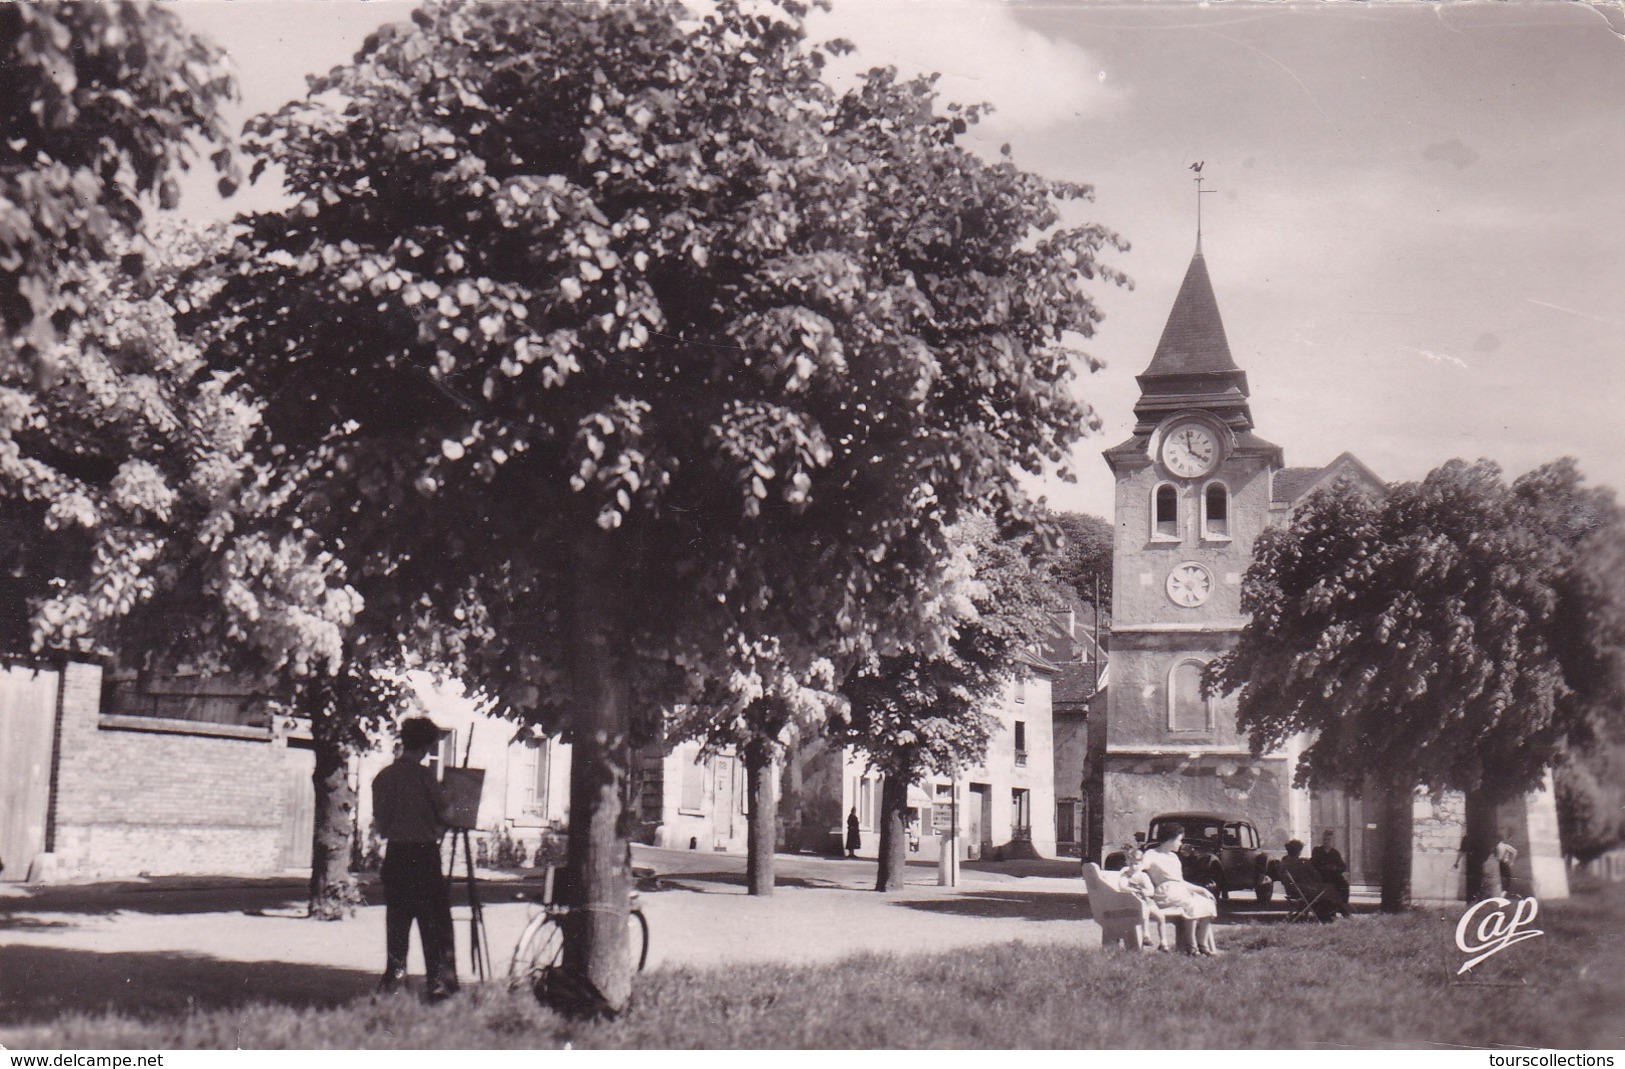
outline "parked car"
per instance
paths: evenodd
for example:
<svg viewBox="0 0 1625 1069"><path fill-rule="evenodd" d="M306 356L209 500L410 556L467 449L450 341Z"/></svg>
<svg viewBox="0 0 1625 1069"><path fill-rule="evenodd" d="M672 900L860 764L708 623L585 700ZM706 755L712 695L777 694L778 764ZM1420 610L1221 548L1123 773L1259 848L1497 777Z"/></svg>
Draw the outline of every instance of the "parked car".
<svg viewBox="0 0 1625 1069"><path fill-rule="evenodd" d="M1252 890L1260 903L1268 903L1273 896L1274 880L1267 869L1268 860L1255 827L1248 821L1231 816L1209 813L1169 813L1152 817L1147 833L1135 833L1138 844L1155 843L1162 828L1171 823L1178 823L1185 829L1185 836L1179 852L1184 877L1187 881L1208 887L1220 899L1226 898L1232 890ZM1109 870L1122 868L1127 860L1126 852L1118 851L1107 856L1104 867Z"/></svg>

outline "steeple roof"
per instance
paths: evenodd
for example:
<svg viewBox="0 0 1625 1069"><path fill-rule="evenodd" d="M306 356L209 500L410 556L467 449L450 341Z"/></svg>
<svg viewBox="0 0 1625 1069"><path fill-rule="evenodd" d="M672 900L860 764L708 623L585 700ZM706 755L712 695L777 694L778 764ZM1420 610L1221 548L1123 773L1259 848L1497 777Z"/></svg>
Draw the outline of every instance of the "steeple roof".
<svg viewBox="0 0 1625 1069"><path fill-rule="evenodd" d="M1150 365L1142 377L1151 377L1233 371L1239 370L1231 355L1223 325L1202 252L1199 246L1190 263Z"/></svg>
<svg viewBox="0 0 1625 1069"><path fill-rule="evenodd" d="M1138 420L1136 434L1151 432L1168 414L1194 408L1210 411L1239 432L1252 429L1246 377L1233 360L1199 241L1190 263L1151 362L1137 380L1141 388L1141 399L1134 409Z"/></svg>

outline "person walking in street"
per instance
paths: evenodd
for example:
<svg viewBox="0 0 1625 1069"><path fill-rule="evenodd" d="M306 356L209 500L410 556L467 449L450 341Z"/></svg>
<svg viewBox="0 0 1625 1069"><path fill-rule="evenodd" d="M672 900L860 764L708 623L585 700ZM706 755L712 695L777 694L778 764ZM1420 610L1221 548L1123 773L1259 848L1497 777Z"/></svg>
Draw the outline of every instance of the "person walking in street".
<svg viewBox="0 0 1625 1069"><path fill-rule="evenodd" d="M441 870L441 840L447 828L445 795L433 772L422 763L443 734L439 727L426 717L411 717L400 723L400 755L372 780L374 822L379 836L388 842L381 872L386 905L386 969L378 987L381 992L395 991L405 979L411 927L416 921L426 964L427 995L431 1002L446 998L458 990L453 929L448 884Z"/></svg>
<svg viewBox="0 0 1625 1069"><path fill-rule="evenodd" d="M860 822L855 806L850 812L846 822L845 850L847 858L857 858L856 852L861 846L861 839Z"/></svg>

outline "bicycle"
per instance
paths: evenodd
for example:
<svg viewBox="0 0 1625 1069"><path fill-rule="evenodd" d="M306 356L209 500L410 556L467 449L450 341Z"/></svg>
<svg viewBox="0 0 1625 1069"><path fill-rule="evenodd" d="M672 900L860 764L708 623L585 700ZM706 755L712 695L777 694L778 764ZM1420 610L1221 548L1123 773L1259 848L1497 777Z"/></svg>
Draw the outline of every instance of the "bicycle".
<svg viewBox="0 0 1625 1069"><path fill-rule="evenodd" d="M563 921L575 907L553 902L554 867L549 865L546 872L539 912L530 918L517 943L510 964L508 982L512 989L526 988L541 998L555 987L563 976ZM643 971L647 962L649 946L649 924L640 906L637 892L630 895L628 935L634 973Z"/></svg>

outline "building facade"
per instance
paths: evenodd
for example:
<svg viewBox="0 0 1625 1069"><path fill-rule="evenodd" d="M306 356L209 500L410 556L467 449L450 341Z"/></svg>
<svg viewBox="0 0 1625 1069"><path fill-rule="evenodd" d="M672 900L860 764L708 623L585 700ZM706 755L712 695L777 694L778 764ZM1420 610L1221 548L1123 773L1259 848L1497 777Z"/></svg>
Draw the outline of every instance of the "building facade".
<svg viewBox="0 0 1625 1069"><path fill-rule="evenodd" d="M1020 670L986 711L998 721L983 762L952 775L931 774L911 786L908 795L909 857L914 860L936 861L948 837L937 830L957 820L959 857L966 860L1057 856L1052 696L1056 667L1038 658L1023 658ZM856 812L861 840L858 855L873 858L878 854L883 776L871 769L862 753L814 738L792 749L780 781L780 843L785 850L842 854L848 816Z"/></svg>

